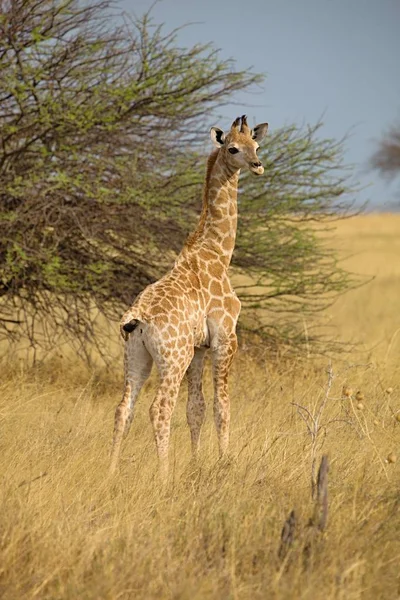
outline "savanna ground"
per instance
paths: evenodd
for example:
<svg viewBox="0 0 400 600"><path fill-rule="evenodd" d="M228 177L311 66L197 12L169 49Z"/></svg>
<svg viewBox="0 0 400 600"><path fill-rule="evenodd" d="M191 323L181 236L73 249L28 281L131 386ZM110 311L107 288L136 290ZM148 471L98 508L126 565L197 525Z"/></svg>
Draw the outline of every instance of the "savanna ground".
<svg viewBox="0 0 400 600"><path fill-rule="evenodd" d="M156 381L151 378L138 402L134 424L123 449L119 475L110 481L107 472L114 411L122 390L122 364L115 364L115 371L91 373L72 361L63 358L29 370L23 360L3 365L0 416L2 423L0 462L1 485L0 538L0 598L9 599L37 598L46 600L187 598L250 599L395 599L400 597L400 460L400 422L396 418L400 413L400 215L368 215L339 223L333 242L347 254L346 265L356 272L376 276L370 283L343 296L325 315L339 341L360 342L356 349L332 361L333 381L329 391L328 359L288 361L274 365L264 357L250 358L243 349L237 357L231 378L232 430L229 460L219 464L212 416L210 376L204 383L209 408L202 438L202 452L198 467L191 466L183 387L173 420L170 487L163 493L158 484L156 458L148 412ZM329 456L329 514L326 532L310 537L311 495L311 466L313 451L319 461L323 452ZM293 507L297 515L296 537L284 561L278 558L281 528ZM314 445L295 402L315 415L325 398L319 433ZM344 384L354 388L352 396L341 398Z"/></svg>

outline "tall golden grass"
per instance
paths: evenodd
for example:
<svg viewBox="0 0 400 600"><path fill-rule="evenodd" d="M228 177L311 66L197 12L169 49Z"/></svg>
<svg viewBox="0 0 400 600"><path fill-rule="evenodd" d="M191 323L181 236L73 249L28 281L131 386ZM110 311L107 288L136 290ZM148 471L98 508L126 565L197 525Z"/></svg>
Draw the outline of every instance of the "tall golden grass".
<svg viewBox="0 0 400 600"><path fill-rule="evenodd" d="M38 598L47 600L188 598L249 599L384 599L399 598L400 522L399 470L400 408L400 313L398 306L400 287L400 217L369 215L341 223L332 242L352 257L345 259L354 271L377 276L368 285L348 293L325 316L335 328L338 339L361 342L357 350L332 364L334 378L321 417L319 434L314 445L296 403L315 415L328 392L328 361L295 361L272 365L264 359L250 359L243 350L236 359L231 378L232 430L229 460L219 463L210 401L202 439L202 453L198 466L191 465L189 436L185 416L185 392L183 388L173 420L170 485L161 491L148 411L156 382L151 378L138 402L134 424L124 446L118 475L110 480L107 471L115 405L120 399L123 369L116 363L114 371L90 373L73 361L59 358L34 369L25 368L23 361L3 367L0 401L1 436L0 441L1 504L0 521L0 597L6 599ZM311 502L311 464L314 453L319 461L323 452L330 457L328 527L307 547ZM295 538L284 561L278 557L281 529L293 507L298 517ZM204 385L207 398L212 399L209 372ZM354 389L350 397L342 394L343 385Z"/></svg>

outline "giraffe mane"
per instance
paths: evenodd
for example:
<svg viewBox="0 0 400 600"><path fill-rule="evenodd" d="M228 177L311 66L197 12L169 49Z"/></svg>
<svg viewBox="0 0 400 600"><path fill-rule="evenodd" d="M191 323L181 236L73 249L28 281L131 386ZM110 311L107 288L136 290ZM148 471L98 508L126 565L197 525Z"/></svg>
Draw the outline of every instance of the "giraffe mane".
<svg viewBox="0 0 400 600"><path fill-rule="evenodd" d="M219 147L208 156L207 164L205 182L203 190L202 201L202 209L196 230L189 235L185 245L190 248L198 241L203 233L208 211L208 200L209 184L212 170L214 166L220 150Z"/></svg>

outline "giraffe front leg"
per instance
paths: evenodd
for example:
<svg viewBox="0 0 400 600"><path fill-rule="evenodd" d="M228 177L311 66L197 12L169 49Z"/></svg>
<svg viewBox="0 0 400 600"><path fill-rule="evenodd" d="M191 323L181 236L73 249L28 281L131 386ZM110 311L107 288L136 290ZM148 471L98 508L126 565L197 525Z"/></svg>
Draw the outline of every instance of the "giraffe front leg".
<svg viewBox="0 0 400 600"><path fill-rule="evenodd" d="M187 421L190 429L192 450L192 454L195 459L198 455L201 429L205 419L206 406L202 389L202 383L204 359L206 348L196 348L194 356L190 365L187 371L188 387L187 416Z"/></svg>
<svg viewBox="0 0 400 600"><path fill-rule="evenodd" d="M232 334L227 341L219 345L213 352L212 356L213 372L214 394L214 419L218 437L219 449L219 453L221 457L226 454L229 442L230 408L230 401L228 387L228 376L230 367L235 353L237 349L237 342L236 335Z"/></svg>

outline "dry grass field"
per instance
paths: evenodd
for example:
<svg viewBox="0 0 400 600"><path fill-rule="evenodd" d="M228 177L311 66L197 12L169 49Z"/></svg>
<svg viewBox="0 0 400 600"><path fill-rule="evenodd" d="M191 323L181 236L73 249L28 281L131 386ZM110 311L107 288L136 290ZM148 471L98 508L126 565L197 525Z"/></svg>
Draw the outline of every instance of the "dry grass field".
<svg viewBox="0 0 400 600"><path fill-rule="evenodd" d="M5 600L36 598L43 600L220 599L388 600L400 598L400 215L368 215L340 223L332 241L347 256L346 263L355 272L376 276L371 282L341 298L325 315L340 340L359 343L357 350L332 361L333 378L328 379L328 359L272 364L264 359L249 358L243 350L236 359L231 379L232 430L229 460L219 463L210 401L202 439L202 453L198 466L191 465L183 388L173 421L170 482L166 491L160 489L148 410L156 382L151 378L140 399L132 429L123 449L119 475L110 480L107 473L114 410L120 396L122 381L121 365L116 363L114 372L89 373L72 361L60 358L35 369L26 368L23 362L4 364L0 388L0 507L0 597ZM312 526L311 469L313 455L319 464L322 454L329 455L329 507L327 528L322 533ZM297 522L293 542L284 558L278 556L282 526L293 508ZM317 437L310 436L311 416L319 419ZM206 397L211 400L210 376L205 381ZM349 396L341 397L344 384L354 389Z"/></svg>

